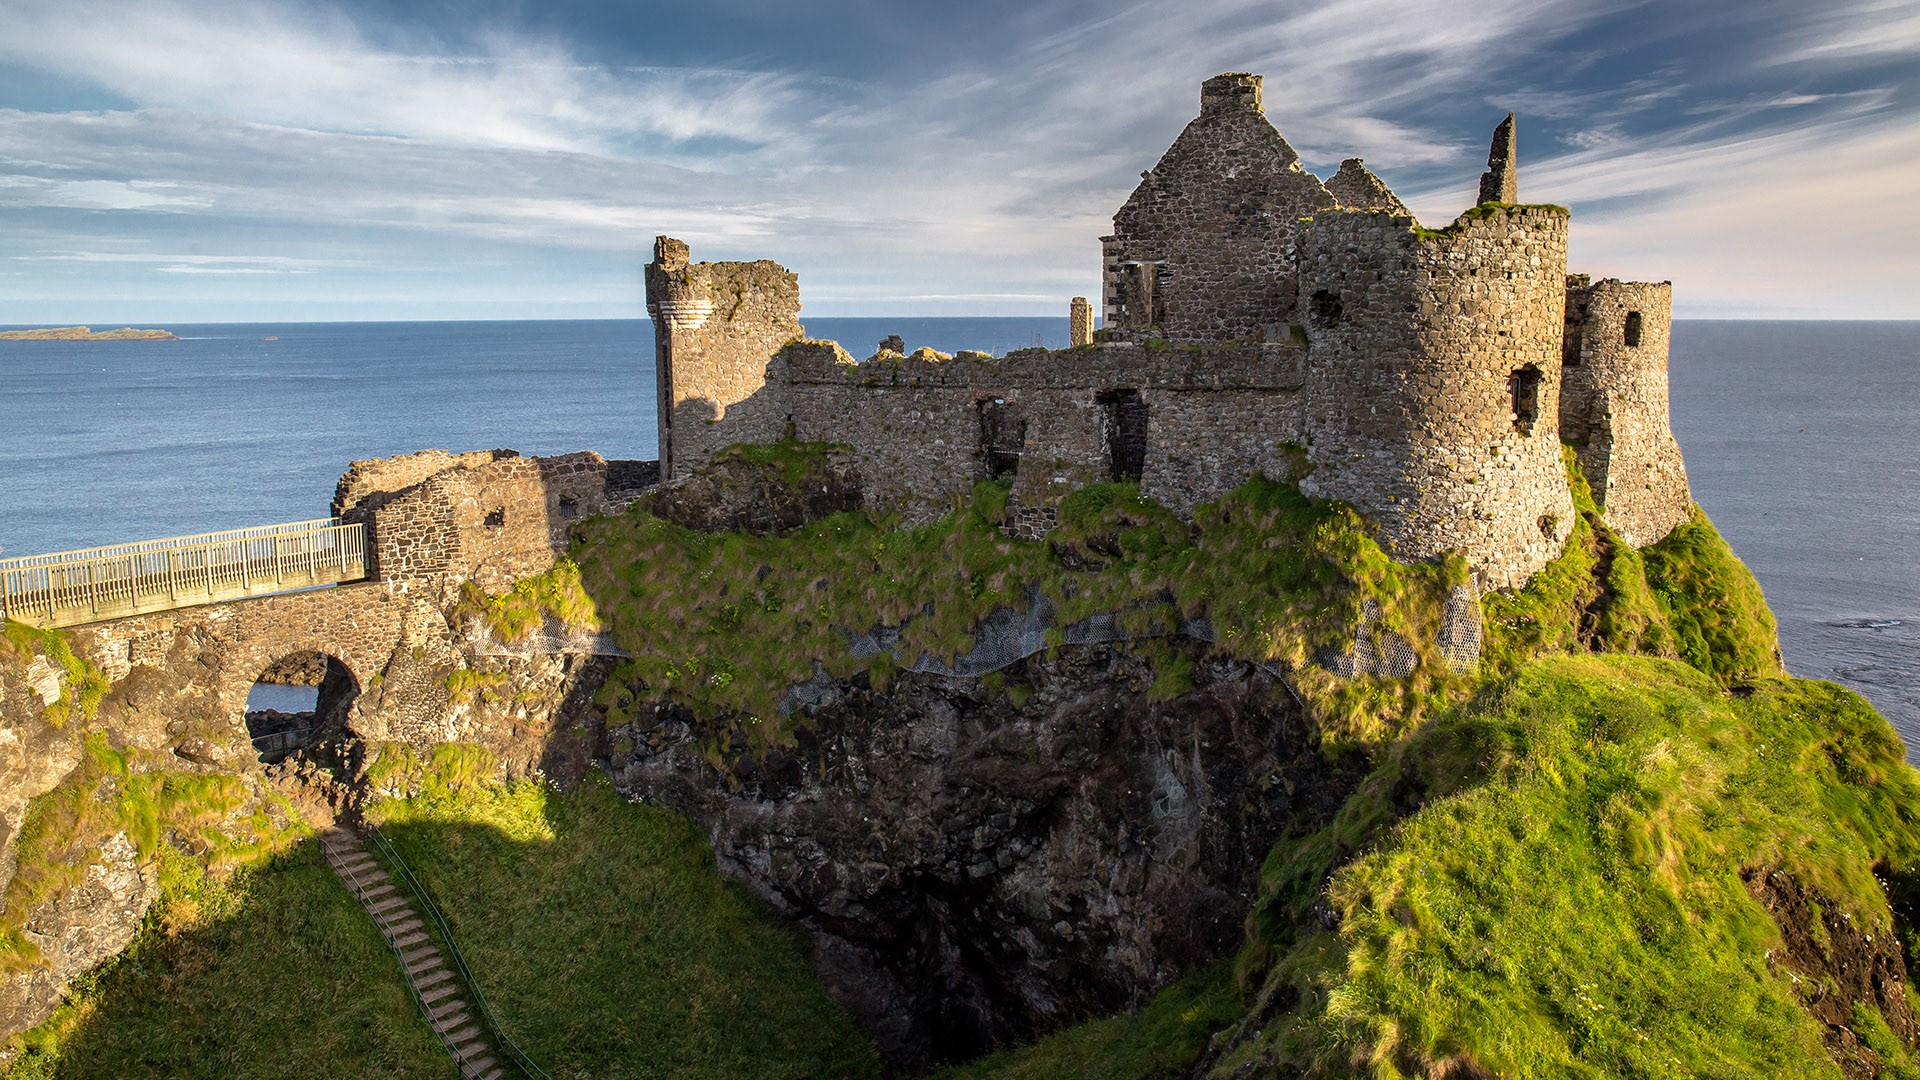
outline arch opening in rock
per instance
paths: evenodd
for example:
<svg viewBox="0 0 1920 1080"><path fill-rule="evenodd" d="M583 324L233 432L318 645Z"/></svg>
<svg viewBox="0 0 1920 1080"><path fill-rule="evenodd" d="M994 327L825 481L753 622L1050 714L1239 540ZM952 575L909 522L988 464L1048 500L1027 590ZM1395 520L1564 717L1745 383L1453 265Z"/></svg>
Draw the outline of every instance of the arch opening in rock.
<svg viewBox="0 0 1920 1080"><path fill-rule="evenodd" d="M245 709L245 721L252 745L261 762L271 764L305 750L326 737L344 729L349 709L361 689L351 671L338 658L308 649L290 654L263 668L249 692Z"/></svg>

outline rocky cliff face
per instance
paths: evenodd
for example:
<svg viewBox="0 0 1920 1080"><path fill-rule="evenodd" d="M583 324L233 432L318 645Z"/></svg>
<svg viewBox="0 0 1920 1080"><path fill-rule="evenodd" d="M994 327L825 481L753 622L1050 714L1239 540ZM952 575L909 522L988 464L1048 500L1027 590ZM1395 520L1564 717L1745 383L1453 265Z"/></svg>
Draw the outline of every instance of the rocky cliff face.
<svg viewBox="0 0 1920 1080"><path fill-rule="evenodd" d="M720 862L814 935L821 977L901 1065L964 1057L1082 1017L1135 1005L1180 974L1231 953L1239 943L1258 865L1277 834L1325 821L1358 776L1358 762L1328 762L1286 690L1257 668L1195 656L1196 688L1169 701L1149 701L1152 670L1138 655L1103 645L1034 656L1006 673L1008 685L905 674L883 693L856 682L826 688L810 729L792 749L713 764L684 717L666 706L605 734L602 747L618 786L630 795L680 808L705 825Z"/></svg>

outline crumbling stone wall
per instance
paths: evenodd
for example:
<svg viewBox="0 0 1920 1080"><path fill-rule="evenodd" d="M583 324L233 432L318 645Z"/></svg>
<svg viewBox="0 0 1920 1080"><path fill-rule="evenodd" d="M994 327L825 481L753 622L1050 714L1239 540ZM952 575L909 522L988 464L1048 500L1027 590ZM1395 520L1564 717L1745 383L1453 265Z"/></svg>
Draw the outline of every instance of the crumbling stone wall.
<svg viewBox="0 0 1920 1080"><path fill-rule="evenodd" d="M566 527L578 518L618 511L634 492L609 492L609 464L596 453L586 452L544 458L522 457L509 449L455 456L437 450L380 461L356 462L340 483L334 506L339 517L371 523L375 575L391 588L433 587L470 579L495 592L550 567L566 546ZM622 476L629 483L644 471L628 466ZM407 487L400 483L420 475Z"/></svg>
<svg viewBox="0 0 1920 1080"><path fill-rule="evenodd" d="M1519 587L1562 550L1574 516L1560 458L1557 420L1568 214L1558 207L1511 207L1469 212L1444 233L1419 232L1411 218L1375 211L1324 213L1304 231L1300 279L1310 344L1304 408L1312 473L1302 486L1309 494L1348 501L1373 523L1383 543L1401 560L1429 560L1454 550L1465 554L1481 589Z"/></svg>
<svg viewBox="0 0 1920 1080"><path fill-rule="evenodd" d="M655 258L646 271L648 308L656 338L655 358L660 390L658 427L663 480L677 479L733 441L769 441L779 436L779 430L758 432L751 440L718 437L714 427L733 405L765 389L765 362L779 347L800 337L798 277L773 262L691 263L686 243L664 236L656 239Z"/></svg>
<svg viewBox="0 0 1920 1080"><path fill-rule="evenodd" d="M1138 478L1144 493L1183 511L1226 492L1257 472L1280 476L1287 467L1286 445L1299 441L1304 348L1294 344L1157 347L1117 342L1065 351L1022 350L997 358L970 352L951 358L927 350L902 359L884 355L860 364L833 342L799 342L781 350L766 368L779 391L739 403L715 428L723 445L746 440L769 428L790 431L799 439L843 443L853 448L870 507L903 511L910 520L926 520L1013 459L1012 501L1019 508L1042 512L1084 484L1116 479L1113 461L1117 433L1111 429L1114 401L1132 396L1144 410L1144 451Z"/></svg>
<svg viewBox="0 0 1920 1080"><path fill-rule="evenodd" d="M1333 206L1336 201L1319 179L1301 169L1298 155L1263 114L1260 76L1236 73L1209 78L1202 86L1200 115L1187 126L1115 216L1113 234L1102 239L1105 319L1107 327L1156 327L1173 342L1258 341L1281 337L1294 319L1295 273L1289 254L1299 218Z"/></svg>
<svg viewBox="0 0 1920 1080"><path fill-rule="evenodd" d="M1580 464L1608 525L1635 548L1657 542L1689 517L1692 502L1683 461L1671 428L1669 398L1670 283L1627 283L1612 279L1582 285L1577 278L1567 291L1560 418L1562 437L1577 446Z"/></svg>

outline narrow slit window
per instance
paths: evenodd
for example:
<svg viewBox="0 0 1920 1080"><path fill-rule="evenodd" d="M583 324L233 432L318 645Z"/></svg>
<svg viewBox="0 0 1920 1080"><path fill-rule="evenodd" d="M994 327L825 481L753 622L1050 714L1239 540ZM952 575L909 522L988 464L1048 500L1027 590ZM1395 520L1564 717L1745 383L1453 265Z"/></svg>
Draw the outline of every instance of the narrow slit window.
<svg viewBox="0 0 1920 1080"><path fill-rule="evenodd" d="M1541 385L1543 380L1542 373L1536 366L1529 364L1513 372L1509 379L1515 430L1523 436L1532 436L1539 413L1539 401Z"/></svg>
<svg viewBox="0 0 1920 1080"><path fill-rule="evenodd" d="M1642 337L1643 321L1642 312L1632 311L1626 315L1624 326L1623 336L1625 345L1629 347L1636 347L1640 345Z"/></svg>
<svg viewBox="0 0 1920 1080"><path fill-rule="evenodd" d="M1147 445L1148 407L1137 389L1103 391L1098 397L1107 447L1110 479L1116 482L1137 482L1142 478Z"/></svg>

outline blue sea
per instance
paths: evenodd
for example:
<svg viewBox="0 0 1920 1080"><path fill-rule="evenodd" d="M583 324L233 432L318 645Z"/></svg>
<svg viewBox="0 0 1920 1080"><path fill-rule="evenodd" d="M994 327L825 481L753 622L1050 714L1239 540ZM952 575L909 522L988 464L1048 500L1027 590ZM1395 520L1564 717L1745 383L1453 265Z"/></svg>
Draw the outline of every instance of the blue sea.
<svg viewBox="0 0 1920 1080"><path fill-rule="evenodd" d="M645 321L171 325L181 342L0 344L0 551L20 555L325 516L335 482L350 460L438 448L454 451L505 447L540 455L592 448L610 458L653 458L656 452L651 328ZM1873 700L1913 747L1920 747L1920 385L1920 322L1678 322L1674 328L1671 369L1674 423L1698 500L1760 580L1778 617L1787 664L1796 674L1845 682ZM810 335L839 340L860 357L891 333L945 351L1065 344L1066 322L1057 318L807 319Z"/></svg>

